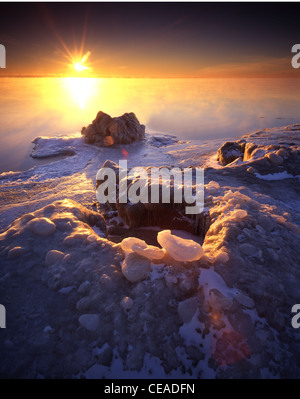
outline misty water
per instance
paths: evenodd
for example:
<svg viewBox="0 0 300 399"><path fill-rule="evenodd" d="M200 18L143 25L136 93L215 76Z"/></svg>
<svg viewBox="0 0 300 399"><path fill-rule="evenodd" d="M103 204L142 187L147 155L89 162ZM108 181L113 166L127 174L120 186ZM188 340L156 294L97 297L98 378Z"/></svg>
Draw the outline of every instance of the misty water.
<svg viewBox="0 0 300 399"><path fill-rule="evenodd" d="M300 122L300 79L118 79L69 78L0 78L0 108L1 112L0 135L0 172L9 171L25 170L38 163L50 161L46 160L38 161L29 157L32 147L31 141L38 136L67 135L79 131L93 120L100 109L112 116L119 116L126 112L134 112L141 123L146 124L146 131L175 134L182 139L208 139L234 137L268 127L281 126Z"/></svg>

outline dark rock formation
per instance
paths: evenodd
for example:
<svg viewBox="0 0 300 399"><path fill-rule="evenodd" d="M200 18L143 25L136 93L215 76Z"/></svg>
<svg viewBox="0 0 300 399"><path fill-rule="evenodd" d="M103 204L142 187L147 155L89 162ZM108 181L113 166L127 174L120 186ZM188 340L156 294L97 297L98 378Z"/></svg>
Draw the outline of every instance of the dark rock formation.
<svg viewBox="0 0 300 399"><path fill-rule="evenodd" d="M237 142L227 142L225 143L218 149L217 160L224 166L232 162L238 158L243 157L246 143L245 144L245 140L241 140Z"/></svg>
<svg viewBox="0 0 300 399"><path fill-rule="evenodd" d="M82 128L81 133L84 137L85 142L89 144L94 144L100 146L110 146L114 144L128 144L143 139L145 134L145 126L140 124L134 113L126 113L119 117L112 117L100 110L91 125Z"/></svg>
<svg viewBox="0 0 300 399"><path fill-rule="evenodd" d="M108 160L103 164L102 168L107 167L112 168L116 173L116 190L117 200L116 204L110 203L100 205L100 210L106 222L108 234L113 235L123 235L124 222L130 229L136 229L142 227L158 226L163 229L174 229L183 230L195 234L199 234L203 239L210 224L209 214L206 211L199 214L186 215L185 207L192 205L185 203L184 196L181 203L173 203L174 193L174 188L172 180L170 187L170 203L163 203L161 198L162 194L162 184L160 180L159 197L159 203L149 203L131 203L128 199L127 203L120 203L118 199L119 193L119 188L118 173L119 165L112 161ZM151 198L151 189L150 168L147 168L148 176L148 198ZM135 181L127 179L127 192ZM96 180L96 188L104 181L102 180ZM121 220L120 224L115 223L117 215Z"/></svg>

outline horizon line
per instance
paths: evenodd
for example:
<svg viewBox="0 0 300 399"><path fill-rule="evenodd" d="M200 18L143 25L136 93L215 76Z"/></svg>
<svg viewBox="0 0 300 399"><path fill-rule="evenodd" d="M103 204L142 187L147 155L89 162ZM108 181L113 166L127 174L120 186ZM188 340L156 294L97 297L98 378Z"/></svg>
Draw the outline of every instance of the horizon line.
<svg viewBox="0 0 300 399"><path fill-rule="evenodd" d="M252 75L246 76L231 76L233 75L227 76L125 76L115 75L117 76L109 75L84 76L72 75L68 76L64 75L40 75L22 74L24 75L18 74L2 75L0 74L0 78L77 78L100 79L160 79L257 79L255 78L264 79L268 79L266 78L275 79L285 78L290 79L300 79L300 73L297 77L296 75L292 76L286 74L281 76L277 75L271 76L270 75L266 76L260 75L256 76Z"/></svg>

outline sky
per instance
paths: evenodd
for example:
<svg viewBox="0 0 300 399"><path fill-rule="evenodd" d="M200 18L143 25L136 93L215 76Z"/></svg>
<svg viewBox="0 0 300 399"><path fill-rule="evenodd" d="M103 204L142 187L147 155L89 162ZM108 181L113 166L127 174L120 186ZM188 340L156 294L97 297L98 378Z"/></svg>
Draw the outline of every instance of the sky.
<svg viewBox="0 0 300 399"><path fill-rule="evenodd" d="M300 3L169 3L135 3L98 2L93 3L6 3L0 2L0 44L4 44L6 51L6 69L0 69L0 76L84 76L109 77L300 77L300 69L294 69L291 65L292 54L291 49L293 45L300 42L299 19L300 13ZM84 56L82 64L86 69L78 72L74 68L74 63L81 62Z"/></svg>

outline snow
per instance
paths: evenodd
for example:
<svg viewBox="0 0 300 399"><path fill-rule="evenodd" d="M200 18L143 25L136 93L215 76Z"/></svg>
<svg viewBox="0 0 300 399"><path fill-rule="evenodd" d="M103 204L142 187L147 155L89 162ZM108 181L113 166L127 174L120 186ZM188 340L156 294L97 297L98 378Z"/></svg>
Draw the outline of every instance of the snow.
<svg viewBox="0 0 300 399"><path fill-rule="evenodd" d="M287 166L290 155L297 156L298 131L292 126L287 129L269 129L246 136L248 141L266 147L257 150L252 160L223 167L216 162L216 151L226 140L182 142L171 136L147 135L145 141L126 146L102 149L86 145L78 134L66 137L36 139L33 155L37 157L49 157L49 163L23 172L1 173L0 224L1 284L0 303L6 304L7 297L12 298L9 304L11 329L1 331L4 335L0 343L2 362L0 366L1 375L15 375L20 369L24 378L50 377L79 378L226 378L242 377L269 378L284 376L287 371L294 376L300 370L294 365L300 351L293 346L298 333L290 328L290 308L285 305L297 301L299 290L299 248L300 204L297 186L300 172ZM207 166L205 192L210 223L204 238L185 232L165 230L144 229L158 232L158 241L162 249L135 237L125 238L120 245L109 240L103 220L92 204L95 200L95 179L97 171L107 159L117 162L126 156L129 166ZM285 164L256 166L253 162L265 159L279 141L297 143L281 152ZM236 364L228 364L220 348L229 343L231 349L226 353L230 359L244 355ZM250 355L240 350L245 341L251 350ZM250 164L258 169L251 175L245 171ZM263 180L278 181L273 185L267 185Z"/></svg>
<svg viewBox="0 0 300 399"><path fill-rule="evenodd" d="M56 228L55 224L50 220L47 218L42 217L44 218L35 218L28 222L27 227L33 232L37 235L44 236L49 236L53 234L55 232Z"/></svg>
<svg viewBox="0 0 300 399"><path fill-rule="evenodd" d="M66 254L60 251L54 250L50 250L46 255L45 262L46 266L50 266L58 261L62 260L64 257L65 255Z"/></svg>
<svg viewBox="0 0 300 399"><path fill-rule="evenodd" d="M271 174L262 175L259 173L255 173L255 176L260 179L268 181L279 180L294 178L296 178L299 176L294 176L291 174L287 173L287 171L282 171L284 172L280 172Z"/></svg>
<svg viewBox="0 0 300 399"><path fill-rule="evenodd" d="M98 315L96 314L84 314L79 317L79 322L83 327L89 331L96 331L100 326L100 320Z"/></svg>
<svg viewBox="0 0 300 399"><path fill-rule="evenodd" d="M162 246L171 257L178 261L185 262L189 262L200 259L203 254L203 250L200 244L195 242L192 240L184 239L175 235L171 234L171 230L165 230L158 233L157 238L158 243Z"/></svg>

